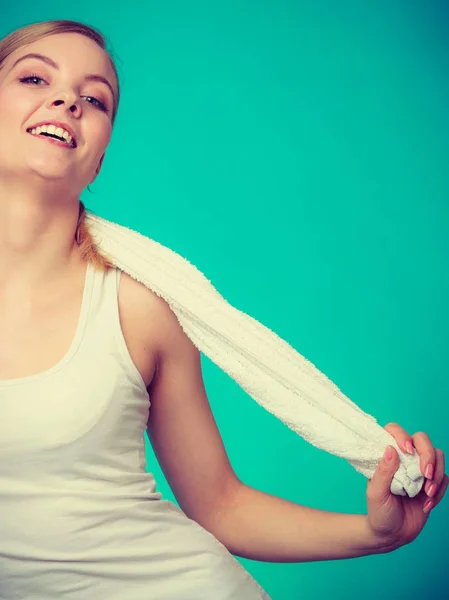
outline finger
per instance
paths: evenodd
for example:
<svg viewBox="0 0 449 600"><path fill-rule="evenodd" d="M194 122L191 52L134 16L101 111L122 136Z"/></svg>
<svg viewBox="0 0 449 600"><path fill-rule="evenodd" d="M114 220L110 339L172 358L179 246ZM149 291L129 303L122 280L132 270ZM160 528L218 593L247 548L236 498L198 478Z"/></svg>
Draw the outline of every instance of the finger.
<svg viewBox="0 0 449 600"><path fill-rule="evenodd" d="M435 451L436 455L436 464L434 477L434 481L439 485L440 485L444 477L445 471L445 457L444 453L441 449L437 448Z"/></svg>
<svg viewBox="0 0 449 600"><path fill-rule="evenodd" d="M445 494L447 490L449 482L449 477L446 475L444 475L443 479L440 485L439 490L436 496L432 500L435 506L441 501Z"/></svg>
<svg viewBox="0 0 449 600"><path fill-rule="evenodd" d="M393 446L387 446L385 450L384 454L372 476L369 482L367 493L368 502L372 502L377 504L385 502L389 497L391 484L395 474L399 466L399 456L396 450Z"/></svg>
<svg viewBox="0 0 449 600"><path fill-rule="evenodd" d="M429 497L435 497L438 492L445 475L445 458L444 454L442 450L437 448L435 451L436 458L435 465L435 471L434 475L433 480L428 480L425 485L425 491Z"/></svg>
<svg viewBox="0 0 449 600"><path fill-rule="evenodd" d="M417 451L420 458L420 469L422 474L429 480L433 479L435 473L436 453L428 435L423 432L417 432L412 437L413 443Z"/></svg>
<svg viewBox="0 0 449 600"><path fill-rule="evenodd" d="M436 497L427 499L423 506L424 512L428 512L437 506L444 496L447 490L449 482L449 477L446 475L444 475L443 479Z"/></svg>
<svg viewBox="0 0 449 600"><path fill-rule="evenodd" d="M413 455L414 453L413 443L412 436L408 434L405 430L396 423L389 423L383 428L393 436L399 447L403 452Z"/></svg>

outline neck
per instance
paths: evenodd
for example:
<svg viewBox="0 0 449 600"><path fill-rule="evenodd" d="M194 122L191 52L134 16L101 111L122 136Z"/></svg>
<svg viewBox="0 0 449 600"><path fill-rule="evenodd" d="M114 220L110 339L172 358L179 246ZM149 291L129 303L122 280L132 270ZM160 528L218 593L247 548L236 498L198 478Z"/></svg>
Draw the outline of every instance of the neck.
<svg viewBox="0 0 449 600"><path fill-rule="evenodd" d="M13 184L0 181L0 290L26 294L46 286L59 279L63 273L80 261L78 249L75 239L79 213L79 195L70 195L67 190L55 185L39 189L38 186L27 187L16 182Z"/></svg>

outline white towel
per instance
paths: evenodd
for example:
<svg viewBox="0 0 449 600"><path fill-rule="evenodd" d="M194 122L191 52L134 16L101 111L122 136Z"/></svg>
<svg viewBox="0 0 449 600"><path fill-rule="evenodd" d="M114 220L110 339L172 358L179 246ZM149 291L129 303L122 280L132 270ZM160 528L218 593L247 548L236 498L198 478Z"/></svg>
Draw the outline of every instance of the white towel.
<svg viewBox="0 0 449 600"><path fill-rule="evenodd" d="M402 452L391 435L371 416L364 412L348 398L324 375L285 341L259 322L229 304L198 269L174 251L135 231L102 218L86 211L86 223L99 250L120 269L164 299L176 315L181 326L194 345L241 386L257 402L311 444L332 454L345 459L360 473L370 479L387 445L393 445L399 453L400 463L391 487L391 492L397 495L415 497L421 490L424 480L419 467L419 458L416 453L412 456Z"/></svg>

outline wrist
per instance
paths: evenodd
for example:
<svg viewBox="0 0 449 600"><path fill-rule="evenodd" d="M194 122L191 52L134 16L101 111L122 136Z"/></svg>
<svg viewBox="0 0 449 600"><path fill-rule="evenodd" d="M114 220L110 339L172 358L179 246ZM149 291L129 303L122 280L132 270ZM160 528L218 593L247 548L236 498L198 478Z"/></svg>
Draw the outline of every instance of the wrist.
<svg viewBox="0 0 449 600"><path fill-rule="evenodd" d="M398 548L399 546L395 536L391 535L383 534L373 529L370 524L368 516L364 514L364 520L365 542L369 553L374 554L379 554L388 553Z"/></svg>

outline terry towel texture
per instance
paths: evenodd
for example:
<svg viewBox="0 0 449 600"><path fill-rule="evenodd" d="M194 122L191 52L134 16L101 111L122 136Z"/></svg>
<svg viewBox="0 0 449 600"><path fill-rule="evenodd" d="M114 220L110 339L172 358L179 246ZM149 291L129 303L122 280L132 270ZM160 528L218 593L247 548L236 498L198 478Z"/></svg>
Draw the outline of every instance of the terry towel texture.
<svg viewBox="0 0 449 600"><path fill-rule="evenodd" d="M312 445L347 460L355 469L366 477L371 478L387 445L392 445L399 451L400 463L391 487L392 494L414 497L421 491L424 480L419 467L419 458L402 452L391 435L377 423L376 419L362 410L339 390L337 386L285 341L258 321L229 304L219 293L203 273L176 252L134 230L86 212L86 222L97 246L117 267L164 299L173 311L184 331L196 347L232 378L257 402Z"/></svg>

